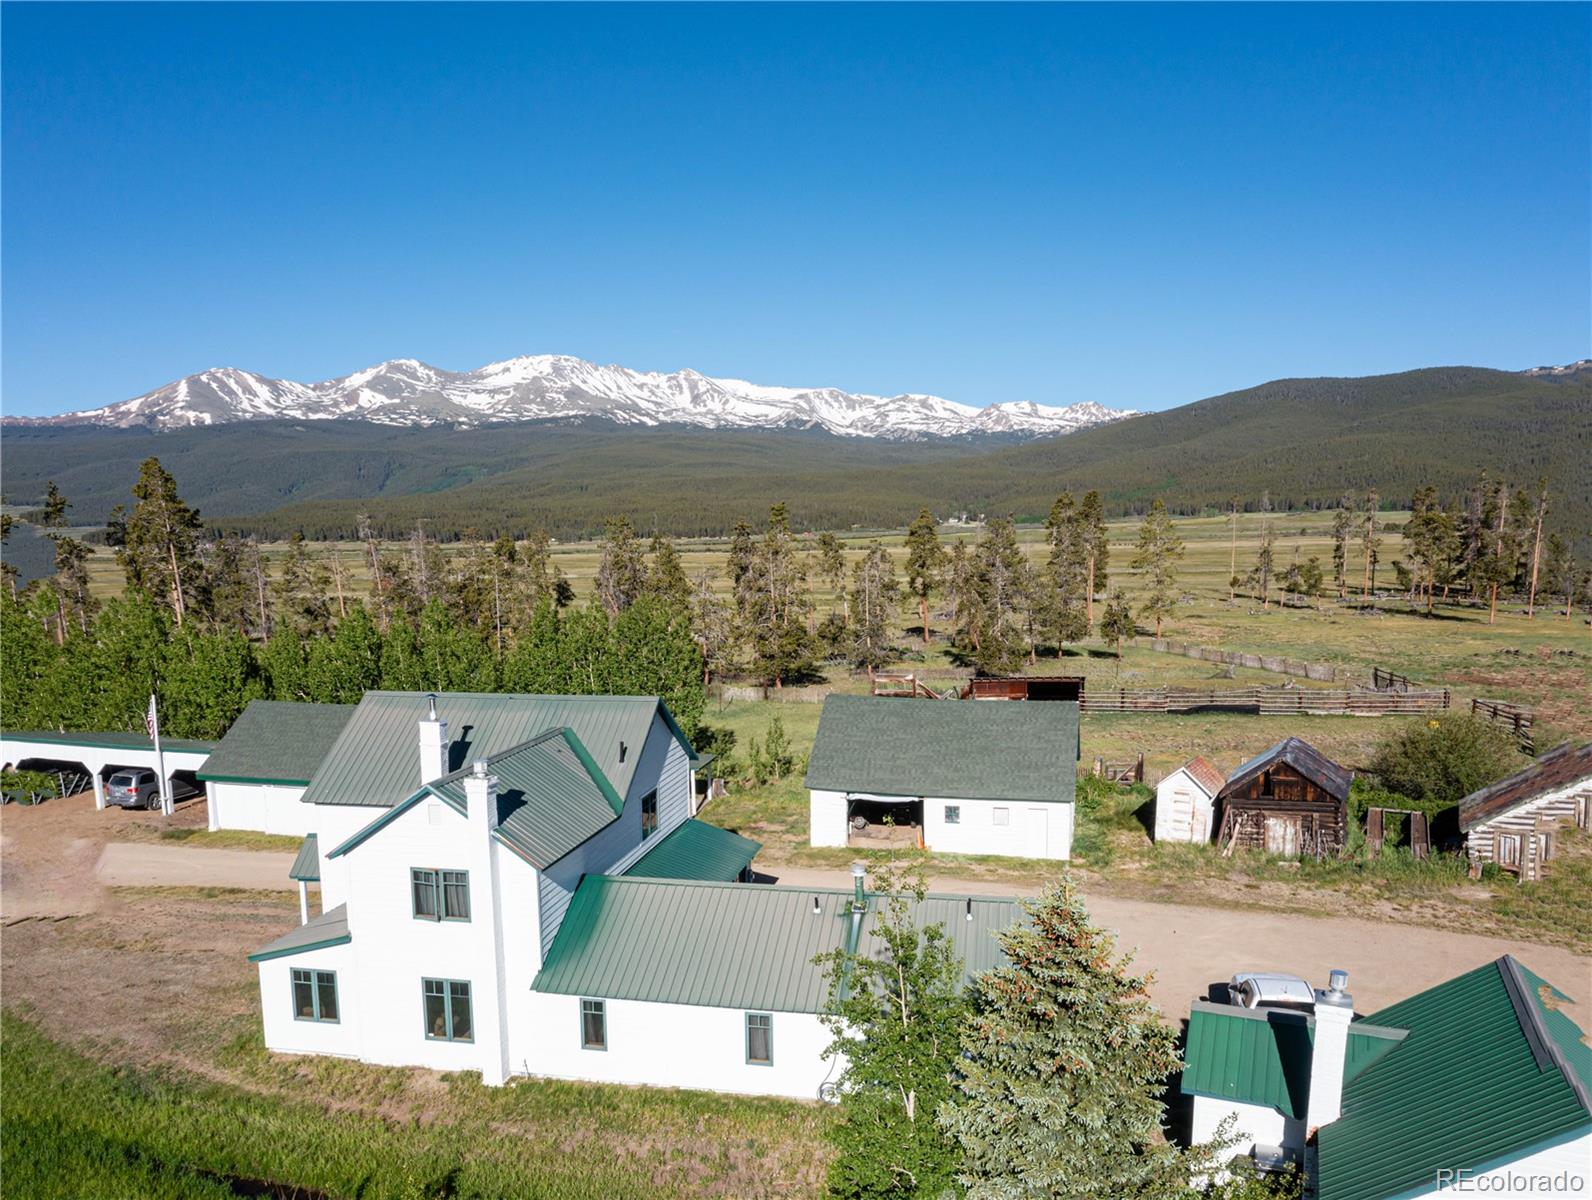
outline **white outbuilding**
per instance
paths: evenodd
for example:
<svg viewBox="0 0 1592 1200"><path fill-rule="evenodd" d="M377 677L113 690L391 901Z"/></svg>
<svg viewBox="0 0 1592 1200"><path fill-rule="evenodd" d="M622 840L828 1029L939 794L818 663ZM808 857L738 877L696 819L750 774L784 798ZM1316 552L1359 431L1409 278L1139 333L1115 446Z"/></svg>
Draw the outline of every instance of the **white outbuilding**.
<svg viewBox="0 0 1592 1200"><path fill-rule="evenodd" d="M301 800L312 778L354 712L356 705L288 702L255 699L248 704L197 773L208 798L209 829L249 830L288 836L305 836L317 828L315 808Z"/></svg>
<svg viewBox="0 0 1592 1200"><path fill-rule="evenodd" d="M932 851L1064 860L1071 857L1079 732L1076 701L1003 703L830 695L825 702L805 780L810 792L810 843L815 846L876 848L904 840Z"/></svg>
<svg viewBox="0 0 1592 1200"><path fill-rule="evenodd" d="M1156 792L1154 838L1156 842L1172 841L1206 843L1212 839L1214 800L1225 783L1225 777L1207 758L1197 756L1160 780Z"/></svg>

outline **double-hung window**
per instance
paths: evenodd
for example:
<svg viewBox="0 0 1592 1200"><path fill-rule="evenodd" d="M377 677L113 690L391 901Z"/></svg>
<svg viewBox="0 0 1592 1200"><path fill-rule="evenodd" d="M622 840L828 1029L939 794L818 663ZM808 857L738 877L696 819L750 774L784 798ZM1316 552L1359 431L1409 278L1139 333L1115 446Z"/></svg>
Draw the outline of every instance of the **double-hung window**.
<svg viewBox="0 0 1592 1200"><path fill-rule="evenodd" d="M656 790L645 795L641 801L641 833L643 840L657 831L658 824L658 799Z"/></svg>
<svg viewBox="0 0 1592 1200"><path fill-rule="evenodd" d="M581 1044L583 1049L607 1050L605 1001L596 999L581 999L580 1004L581 1026Z"/></svg>
<svg viewBox="0 0 1592 1200"><path fill-rule="evenodd" d="M291 973L294 1013L295 1019L307 1021L334 1022L339 1021L335 972L330 971L294 968Z"/></svg>
<svg viewBox="0 0 1592 1200"><path fill-rule="evenodd" d="M416 868L411 870L413 916L417 919L466 921L470 919L469 881L467 871Z"/></svg>
<svg viewBox="0 0 1592 1200"><path fill-rule="evenodd" d="M423 979L423 996L425 1035L428 1040L473 1041L473 1028L470 983L466 981L435 979Z"/></svg>
<svg viewBox="0 0 1592 1200"><path fill-rule="evenodd" d="M753 1065L772 1065L772 1015L767 1013L746 1013L746 1063Z"/></svg>

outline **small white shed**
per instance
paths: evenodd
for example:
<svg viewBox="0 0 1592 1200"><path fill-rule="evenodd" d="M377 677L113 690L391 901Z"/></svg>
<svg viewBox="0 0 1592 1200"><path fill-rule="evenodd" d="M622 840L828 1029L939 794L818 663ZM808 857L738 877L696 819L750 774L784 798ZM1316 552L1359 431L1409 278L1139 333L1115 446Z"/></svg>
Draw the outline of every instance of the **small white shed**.
<svg viewBox="0 0 1592 1200"><path fill-rule="evenodd" d="M1169 841L1205 843L1211 841L1214 801L1225 781L1224 776L1207 758L1197 756L1160 780L1157 786L1155 812L1154 838L1156 842Z"/></svg>
<svg viewBox="0 0 1592 1200"><path fill-rule="evenodd" d="M315 808L301 801L310 781L354 712L355 705L287 702L256 699L249 703L197 773L209 801L209 828L248 830L288 836L305 836L319 827Z"/></svg>

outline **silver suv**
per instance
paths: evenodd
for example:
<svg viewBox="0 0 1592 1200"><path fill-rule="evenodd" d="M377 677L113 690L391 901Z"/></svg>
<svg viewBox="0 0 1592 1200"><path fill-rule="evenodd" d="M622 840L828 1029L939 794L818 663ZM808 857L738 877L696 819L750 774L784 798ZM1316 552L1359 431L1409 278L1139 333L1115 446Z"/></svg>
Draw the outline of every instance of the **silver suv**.
<svg viewBox="0 0 1592 1200"><path fill-rule="evenodd" d="M156 774L148 769L131 769L118 771L106 783L106 804L127 808L138 808L153 809L160 806L160 791Z"/></svg>

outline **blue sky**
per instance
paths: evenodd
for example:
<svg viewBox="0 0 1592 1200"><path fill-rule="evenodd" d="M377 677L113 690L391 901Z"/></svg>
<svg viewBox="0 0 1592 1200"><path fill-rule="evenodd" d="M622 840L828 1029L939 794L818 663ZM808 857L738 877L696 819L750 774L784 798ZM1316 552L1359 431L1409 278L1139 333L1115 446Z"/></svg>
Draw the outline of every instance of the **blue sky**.
<svg viewBox="0 0 1592 1200"><path fill-rule="evenodd" d="M460 370L523 353L564 353L631 366L879 392L928 391L971 404L1020 399L1160 408L1280 376L1373 373L1456 362L1514 369L1592 355L1592 6L976 7L5 6L3 12L3 399L7 413L42 413L117 401L212 365L314 381L399 356Z"/></svg>

